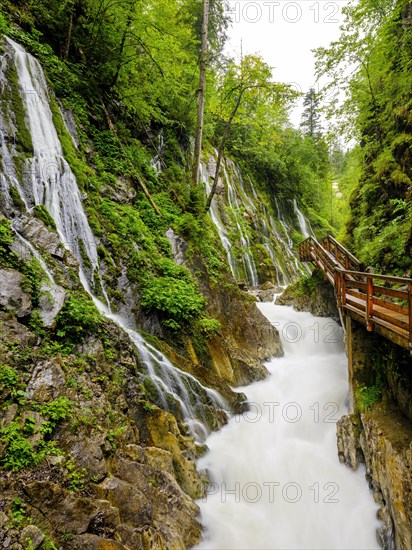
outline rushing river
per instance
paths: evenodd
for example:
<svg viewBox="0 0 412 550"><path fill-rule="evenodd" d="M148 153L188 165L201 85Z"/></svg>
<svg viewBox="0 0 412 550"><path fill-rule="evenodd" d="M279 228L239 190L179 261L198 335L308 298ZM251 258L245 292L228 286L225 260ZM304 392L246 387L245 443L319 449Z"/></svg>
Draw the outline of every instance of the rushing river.
<svg viewBox="0 0 412 550"><path fill-rule="evenodd" d="M195 548L204 550L289 549L379 549L375 533L379 523L376 517L377 508L364 477L364 468L354 472L338 461L336 441L336 421L347 412L347 362L343 347L341 330L334 321L295 311L291 308L264 302L259 309L279 328L286 356L268 362L269 378L244 388L252 407L245 415L232 418L228 425L219 432L209 436L207 443L210 450L199 462L199 468L207 469L212 482L207 497L200 501L201 521L205 526L204 541Z"/></svg>

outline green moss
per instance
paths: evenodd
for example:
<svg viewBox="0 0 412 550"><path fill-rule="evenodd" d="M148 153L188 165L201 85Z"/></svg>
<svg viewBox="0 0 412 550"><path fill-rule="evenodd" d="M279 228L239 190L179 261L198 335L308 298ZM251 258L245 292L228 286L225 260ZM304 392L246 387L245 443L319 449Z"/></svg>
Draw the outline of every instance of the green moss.
<svg viewBox="0 0 412 550"><path fill-rule="evenodd" d="M36 218L42 221L45 225L51 229L56 230L56 225L54 220L50 214L46 206L42 205L36 205L33 210L33 213Z"/></svg>
<svg viewBox="0 0 412 550"><path fill-rule="evenodd" d="M10 194L10 196L15 207L22 211L26 211L26 208L24 203L18 191L15 187L11 185L9 190Z"/></svg>
<svg viewBox="0 0 412 550"><path fill-rule="evenodd" d="M50 106L52 113L53 123L56 129L63 151L64 156L75 176L80 189L87 189L89 178L93 176L93 172L89 166L79 158L72 139L66 128L59 108L56 100L52 94L50 96Z"/></svg>
<svg viewBox="0 0 412 550"><path fill-rule="evenodd" d="M20 89L17 72L14 65L10 62L6 70L6 78L11 87L5 86L2 101L2 108L5 109L8 104L11 104L12 109L17 129L16 136L16 149L25 154L32 156L34 152L33 145L30 132L27 125L26 118L26 112L20 93Z"/></svg>

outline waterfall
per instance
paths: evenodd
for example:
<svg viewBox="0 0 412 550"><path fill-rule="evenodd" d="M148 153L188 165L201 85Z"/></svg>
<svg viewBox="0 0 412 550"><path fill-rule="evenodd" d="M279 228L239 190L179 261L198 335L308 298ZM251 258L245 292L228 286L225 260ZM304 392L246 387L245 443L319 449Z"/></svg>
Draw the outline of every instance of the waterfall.
<svg viewBox="0 0 412 550"><path fill-rule="evenodd" d="M228 260L232 274L237 281L245 280L251 287L259 285L259 277L255 259L252 252L251 243L260 243L265 249L274 269L277 285L286 286L308 271L307 266L299 262L291 236L292 229L286 222L276 197L274 199L277 210L277 222L270 213L263 199L258 193L250 177L244 178L238 166L231 159L224 159L222 166L222 183L210 207L209 214L217 230ZM216 151L209 158L209 164L201 164L201 180L204 184L208 195L211 188L209 178L214 174ZM231 224L228 223L228 216L223 216L226 206L230 206ZM235 244L241 251L240 259L233 253ZM250 237L246 228L250 228L253 233Z"/></svg>
<svg viewBox="0 0 412 550"><path fill-rule="evenodd" d="M223 247L226 252L228 261L232 274L235 279L239 278L240 271L235 258L234 257L231 250L232 245L229 239L220 215L219 210L218 202L213 199L209 212L211 218L217 230ZM205 186L207 195L209 195L211 191L211 187L209 179L209 175L207 167L202 163L200 166L200 180Z"/></svg>
<svg viewBox="0 0 412 550"><path fill-rule="evenodd" d="M354 472L338 461L336 443L336 421L347 412L347 362L343 344L341 328L331 319L317 318L308 313L297 312L292 308L259 303L260 309L279 330L285 353L284 357L274 359L267 364L271 377L242 389L248 393L250 410L233 418L222 430L209 436L207 442L210 451L198 461L199 468L205 468L211 481L206 498L199 501L202 522L205 526L204 539L195 549L200 550L241 550L378 549L375 529L381 525L376 518L378 508L364 478L364 468Z"/></svg>
<svg viewBox="0 0 412 550"><path fill-rule="evenodd" d="M156 139L157 143L156 144L156 155L151 159L150 164L157 174L159 174L163 169L163 165L161 156L164 148L164 138L163 131L161 130L158 135Z"/></svg>
<svg viewBox="0 0 412 550"><path fill-rule="evenodd" d="M306 238L308 238L313 232L309 222L304 216L300 209L298 208L296 199L294 199L293 202L294 210L297 216L301 233ZM309 228L308 226L309 223Z"/></svg>
<svg viewBox="0 0 412 550"><path fill-rule="evenodd" d="M249 237L242 228L240 217L240 208L242 204L233 184L230 177L228 175L225 164L224 162L222 165L222 170L225 183L226 182L228 201L234 216L237 229L239 234L243 252L242 257L245 275L249 284L253 287L258 286L259 282L257 271L253 256L250 250L251 245ZM231 161L228 161L233 169L234 165ZM249 200L249 205L253 206L253 202ZM241 178L237 180L241 182Z"/></svg>
<svg viewBox="0 0 412 550"><path fill-rule="evenodd" d="M27 159L26 171L28 175L21 190L22 198L28 206L45 205L55 222L58 234L62 243L79 261L79 278L84 288L102 314L111 319L128 335L157 391L161 405L168 410L170 401L177 402L193 436L199 441L203 441L209 431L207 424L208 408L227 409L226 404L218 393L204 386L192 376L176 368L162 353L146 342L144 338L133 328L128 326L122 317L111 312L109 300L103 286L98 258L96 241L90 227L86 216L75 176L63 156L62 147L53 123L46 80L39 62L14 41L7 38L13 51L20 87L20 93L26 112L34 150L33 158ZM18 234L18 238L40 262L52 285L54 279L39 254L30 243ZM100 282L100 288L104 301L95 295L94 286L95 276ZM11 184L9 180L4 179L6 186ZM2 135L2 144L6 141Z"/></svg>

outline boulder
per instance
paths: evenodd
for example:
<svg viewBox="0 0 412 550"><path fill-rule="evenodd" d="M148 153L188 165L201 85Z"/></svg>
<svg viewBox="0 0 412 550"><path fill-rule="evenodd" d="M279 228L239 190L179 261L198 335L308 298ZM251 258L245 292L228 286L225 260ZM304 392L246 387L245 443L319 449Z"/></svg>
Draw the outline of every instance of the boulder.
<svg viewBox="0 0 412 550"><path fill-rule="evenodd" d="M27 216L25 216L21 219L21 223L16 228L23 236L26 239L37 248L59 259L63 259L65 254L65 249L60 240L58 234L46 228L46 226L39 220L35 218Z"/></svg>
<svg viewBox="0 0 412 550"><path fill-rule="evenodd" d="M18 317L27 317L31 312L32 307L30 294L26 292L22 289L22 284L24 281L23 275L17 271L12 269L0 269L0 307L12 312Z"/></svg>
<svg viewBox="0 0 412 550"><path fill-rule="evenodd" d="M71 537L63 544L63 550L127 550L125 546L114 540L100 537L96 535L87 533L82 535Z"/></svg>
<svg viewBox="0 0 412 550"><path fill-rule="evenodd" d="M41 362L37 365L27 386L26 392L30 398L40 402L47 402L58 397L60 391L65 385L65 378L64 373L59 363L58 359L51 359L46 361Z"/></svg>
<svg viewBox="0 0 412 550"><path fill-rule="evenodd" d="M59 285L52 285L50 286L43 284L41 288L41 295L39 301L39 305L41 309L41 313L40 313L42 321L45 327L50 328L53 324L56 317L62 308L63 307L66 295L66 291Z"/></svg>
<svg viewBox="0 0 412 550"><path fill-rule="evenodd" d="M4 312L0 312L0 341L17 344L22 347L33 346L37 340L37 337L32 333L14 317L10 318L10 314Z"/></svg>
<svg viewBox="0 0 412 550"><path fill-rule="evenodd" d="M78 535L82 534L86 532L92 520L98 512L98 507L92 500L77 496L66 491L54 483L47 481L35 481L24 486L24 490L30 498L30 505L40 511L57 532Z"/></svg>
<svg viewBox="0 0 412 550"><path fill-rule="evenodd" d="M41 545L45 538L45 536L41 530L37 526L33 525L29 525L23 529L20 536L20 540L21 544L23 544L25 548L30 547L31 549L35 550Z"/></svg>
<svg viewBox="0 0 412 550"><path fill-rule="evenodd" d="M151 508L151 504L147 497L136 487L116 477L108 477L96 487L97 491L99 497L110 502L114 507L118 508L122 523L128 524L132 526L137 525L142 525L151 524L152 513Z"/></svg>
<svg viewBox="0 0 412 550"><path fill-rule="evenodd" d="M77 434L71 438L70 445L70 453L72 457L74 457L79 468L84 468L86 471L89 477L98 482L105 478L108 473L108 469L104 457L102 449L104 445L105 441L104 435L99 434L88 437Z"/></svg>

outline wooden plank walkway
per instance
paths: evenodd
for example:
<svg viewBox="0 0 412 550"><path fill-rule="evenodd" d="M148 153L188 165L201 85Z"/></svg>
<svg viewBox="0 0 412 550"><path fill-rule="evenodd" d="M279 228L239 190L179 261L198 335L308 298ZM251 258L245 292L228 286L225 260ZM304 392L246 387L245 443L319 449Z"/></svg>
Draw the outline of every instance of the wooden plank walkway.
<svg viewBox="0 0 412 550"><path fill-rule="evenodd" d="M325 277L334 287L338 306L343 315L347 315L366 326L368 331L375 331L396 344L412 352L412 279L408 278L394 277L365 272L359 260L348 251L337 241L333 237L329 236L319 242L311 236L302 243L299 248L300 261L315 263L324 273Z"/></svg>

